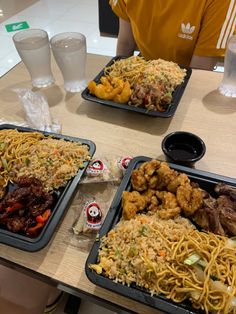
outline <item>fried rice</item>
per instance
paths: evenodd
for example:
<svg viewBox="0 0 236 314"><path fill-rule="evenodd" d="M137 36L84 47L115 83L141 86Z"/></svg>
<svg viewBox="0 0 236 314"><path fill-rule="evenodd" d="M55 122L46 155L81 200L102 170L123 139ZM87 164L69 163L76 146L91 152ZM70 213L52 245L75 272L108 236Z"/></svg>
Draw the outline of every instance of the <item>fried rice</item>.
<svg viewBox="0 0 236 314"><path fill-rule="evenodd" d="M19 159L14 165L12 170L16 175L18 177L25 175L29 176L33 174L35 177L41 180L46 190L49 191L66 185L67 181L69 180L77 174L78 170L84 167L84 161L90 160L89 147L77 142L73 142L62 139L45 138L32 145L29 149L29 156L23 160Z"/></svg>
<svg viewBox="0 0 236 314"><path fill-rule="evenodd" d="M141 214L136 216L130 220L121 220L107 235L102 238L98 257L99 263L93 268L99 273L99 268L103 271L105 276L115 281L129 286L133 283L139 286L147 289L151 292L156 293L156 277L152 275L152 263L157 264L165 270L165 261L169 261L170 253L165 246L165 239L172 242L179 241L184 233L192 231L195 227L186 219L179 216L177 218L168 220L161 220L156 214L150 215ZM150 262L150 271L144 266L147 260Z"/></svg>

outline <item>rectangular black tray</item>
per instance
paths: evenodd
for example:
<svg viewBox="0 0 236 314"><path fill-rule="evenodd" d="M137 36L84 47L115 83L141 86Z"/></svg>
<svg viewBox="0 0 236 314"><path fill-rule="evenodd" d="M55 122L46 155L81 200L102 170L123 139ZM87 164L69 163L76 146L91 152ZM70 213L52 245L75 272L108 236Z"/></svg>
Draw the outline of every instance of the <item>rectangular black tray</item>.
<svg viewBox="0 0 236 314"><path fill-rule="evenodd" d="M122 213L121 201L122 199L122 192L125 190L131 191L131 184L130 179L132 170L139 167L144 162L151 159L147 157L142 156L134 158L131 162L119 187L103 224L101 228L96 243L95 241L86 262L85 269L88 279L95 284L129 298L163 311L166 313L179 314L187 314L194 313L192 314L202 313L193 308L190 302L187 302L179 304L173 302L167 299L163 296L151 295L148 291L142 288L132 285L130 287L115 282L110 279L98 274L89 268L89 264L93 264L97 263L98 254L101 237L109 232L120 220ZM215 184L222 182L230 185L236 187L236 179L231 178L218 175L170 163L169 164L170 167L180 172L186 173L192 182L198 183L201 188L207 190L213 197L217 197L214 191Z"/></svg>
<svg viewBox="0 0 236 314"><path fill-rule="evenodd" d="M84 99L104 105L116 108L121 109L137 112L146 115L156 117L168 118L173 116L176 110L185 89L191 75L192 71L192 69L188 67L185 67L186 71L186 75L183 82L179 85L177 87L173 93L173 97L172 102L169 106L168 109L164 112L160 112L152 110L148 110L144 108L137 107L128 105L129 104L122 104L114 102L115 101L105 100L101 99L91 94L87 88L83 91L81 95ZM112 65L115 61L126 58L125 57L117 56L113 58L112 58L108 64L107 63L106 67ZM97 84L100 80L100 79L104 74L104 68L94 79L94 80Z"/></svg>
<svg viewBox="0 0 236 314"><path fill-rule="evenodd" d="M52 213L49 219L37 237L33 238L19 234L14 233L4 229L0 227L0 243L6 244L17 248L23 250L33 252L37 251L41 249L47 245L51 238L57 226L60 222L73 196L77 189L78 184L88 165L89 161L84 162L84 168L78 171L77 175L70 180L68 182L65 187L60 188L55 191L55 195L56 199L54 208L52 208ZM79 142L88 146L91 157L94 155L96 148L95 144L92 141L75 137L67 136L59 134L55 134L50 132L44 132L37 130L29 128L23 127L7 124L0 125L0 130L5 129L16 129L22 132L39 132L45 135L50 135L57 139L63 139L68 141Z"/></svg>

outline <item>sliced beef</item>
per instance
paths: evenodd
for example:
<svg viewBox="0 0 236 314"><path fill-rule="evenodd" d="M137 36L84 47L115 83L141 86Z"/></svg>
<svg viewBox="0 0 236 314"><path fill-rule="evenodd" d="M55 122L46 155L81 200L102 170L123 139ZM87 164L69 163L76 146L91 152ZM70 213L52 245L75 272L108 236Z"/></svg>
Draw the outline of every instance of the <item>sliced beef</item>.
<svg viewBox="0 0 236 314"><path fill-rule="evenodd" d="M236 201L236 188L233 187L223 183L220 183L216 185L215 190L218 194L219 195L225 195L229 196L231 200Z"/></svg>

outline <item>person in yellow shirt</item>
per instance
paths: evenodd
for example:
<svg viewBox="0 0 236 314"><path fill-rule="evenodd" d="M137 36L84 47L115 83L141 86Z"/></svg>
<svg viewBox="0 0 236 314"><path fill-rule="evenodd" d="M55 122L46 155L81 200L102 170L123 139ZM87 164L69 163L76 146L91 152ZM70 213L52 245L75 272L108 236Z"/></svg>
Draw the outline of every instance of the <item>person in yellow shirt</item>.
<svg viewBox="0 0 236 314"><path fill-rule="evenodd" d="M182 1L170 0L110 0L109 2L114 12L119 18L119 30L117 48L117 55L131 56L135 49L136 45L145 59L155 59L160 58L178 63L178 64L197 68L212 70L218 61L223 59L227 40L231 35L235 33L236 13L236 0L180 0Z"/></svg>

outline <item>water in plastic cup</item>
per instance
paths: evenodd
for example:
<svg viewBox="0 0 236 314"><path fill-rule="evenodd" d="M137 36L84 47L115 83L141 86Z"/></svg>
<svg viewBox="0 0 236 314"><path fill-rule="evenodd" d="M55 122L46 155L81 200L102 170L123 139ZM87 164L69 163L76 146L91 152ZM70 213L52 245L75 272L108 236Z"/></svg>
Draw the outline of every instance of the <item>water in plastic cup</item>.
<svg viewBox="0 0 236 314"><path fill-rule="evenodd" d="M46 31L38 29L28 29L16 33L13 37L14 43L20 57L31 75L32 85L39 88L48 86L54 82L54 80L51 69L51 55L48 35Z"/></svg>
<svg viewBox="0 0 236 314"><path fill-rule="evenodd" d="M55 35L51 38L50 42L54 57L62 73L64 80L64 87L66 91L73 92L79 92L86 87L85 72L87 52L86 43L86 39L84 35L80 33L74 32L66 32Z"/></svg>
<svg viewBox="0 0 236 314"><path fill-rule="evenodd" d="M220 93L226 96L231 97L236 97L236 35L234 35L229 38L226 51L224 63L224 76L219 88Z"/></svg>

